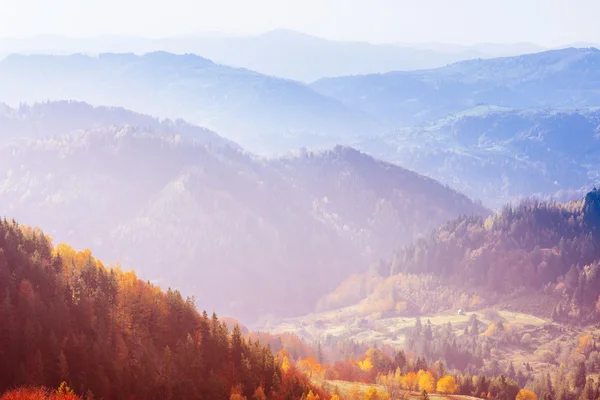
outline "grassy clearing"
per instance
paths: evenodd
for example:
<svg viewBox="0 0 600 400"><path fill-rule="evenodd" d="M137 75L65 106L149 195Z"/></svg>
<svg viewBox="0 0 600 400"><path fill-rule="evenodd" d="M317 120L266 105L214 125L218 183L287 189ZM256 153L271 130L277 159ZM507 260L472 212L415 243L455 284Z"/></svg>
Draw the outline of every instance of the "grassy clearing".
<svg viewBox="0 0 600 400"><path fill-rule="evenodd" d="M371 386L375 386L380 391L384 392L385 390L383 386L377 385L366 384L358 382L353 382L334 380L329 381L316 381L316 383L322 386L329 392L333 394L337 392L344 398L348 398L351 388L356 385L360 389L361 395Z"/></svg>
<svg viewBox="0 0 600 400"><path fill-rule="evenodd" d="M404 341L404 333L406 329L414 326L416 322L416 317L383 317L377 314L365 315L357 311L356 307L349 307L344 309L312 314L297 318L281 320L259 328L274 333L293 332L310 342L328 335L346 338L369 343L389 344L393 346L401 346ZM548 320L527 314L509 311L499 311L500 315L504 318L505 322L521 330L529 330L543 327L552 323ZM430 320L433 325L439 326L451 323L457 333L460 334L468 323L471 312L463 315L448 312L431 315L427 315L420 317L423 322ZM485 325L490 323L485 316L485 312L481 310L476 312L480 321Z"/></svg>
<svg viewBox="0 0 600 400"><path fill-rule="evenodd" d="M329 381L314 380L316 384L322 386L331 393L335 393L337 387L337 391L343 398L348 398L351 389L355 384L359 389L362 395L370 386L375 386L378 391L385 392L385 388L380 385L376 385L353 382L335 380ZM478 399L470 396L454 395L446 395L431 393L429 396L430 400L476 400ZM421 395L419 392L410 392L405 400L419 400Z"/></svg>
<svg viewBox="0 0 600 400"><path fill-rule="evenodd" d="M357 307L349 307L344 309L312 314L297 318L281 320L261 328L273 333L294 332L310 343L330 335L343 339L348 339L373 345L388 344L398 349L403 346L407 330L415 325L416 317L391 316L387 317L375 313L367 315L361 313ZM512 361L517 368L528 363L536 371L557 365L555 359L549 360L543 353L554 352L558 342L567 348L572 347L579 335L587 331L594 331L592 327L573 329L554 323L548 319L520 312L500 310L498 312L503 319L505 326L509 326L512 332L516 333L517 341L510 344L502 344L494 349L493 358L503 362ZM423 324L428 320L435 326L451 324L456 334L461 335L468 324L472 311L463 315L453 312L445 312L421 317ZM475 311L481 324L479 332L485 332L491 321L486 318L486 310ZM529 334L529 343L519 341L525 333Z"/></svg>

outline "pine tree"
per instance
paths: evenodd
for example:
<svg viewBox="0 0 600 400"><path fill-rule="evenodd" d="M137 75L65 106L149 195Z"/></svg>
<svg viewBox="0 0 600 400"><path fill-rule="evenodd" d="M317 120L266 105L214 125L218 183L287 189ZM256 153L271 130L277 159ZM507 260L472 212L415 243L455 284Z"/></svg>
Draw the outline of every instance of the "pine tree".
<svg viewBox="0 0 600 400"><path fill-rule="evenodd" d="M577 390L581 390L585 387L586 383L586 379L587 377L585 364L584 362L580 362L577 366L575 374L574 385L574 386Z"/></svg>
<svg viewBox="0 0 600 400"><path fill-rule="evenodd" d="M587 381L585 386L583 390L582 396L583 400L597 400L598 397L596 386L593 379L589 378Z"/></svg>
<svg viewBox="0 0 600 400"><path fill-rule="evenodd" d="M320 341L318 344L317 353L317 360L319 364L323 364L324 362L323 354L322 349Z"/></svg>
<svg viewBox="0 0 600 400"><path fill-rule="evenodd" d="M516 376L516 372L513 364L512 361L509 364L507 372L507 374L510 378L514 379Z"/></svg>
<svg viewBox="0 0 600 400"><path fill-rule="evenodd" d="M401 350L395 355L394 359L394 363L397 369L399 367L402 372L406 366L407 360L406 356L403 350Z"/></svg>
<svg viewBox="0 0 600 400"><path fill-rule="evenodd" d="M433 334L431 321L428 319L423 332L423 336L425 340L427 343L431 341L433 338Z"/></svg>
<svg viewBox="0 0 600 400"><path fill-rule="evenodd" d="M472 336L478 336L480 332L479 331L479 322L477 316L477 314L473 313L470 317L471 322L470 320L471 325L470 330Z"/></svg>
<svg viewBox="0 0 600 400"><path fill-rule="evenodd" d="M231 357L234 371L239 370L241 363L243 347L243 340L241 331L238 324L236 324L233 329L231 337Z"/></svg>
<svg viewBox="0 0 600 400"><path fill-rule="evenodd" d="M57 364L58 370L58 372L60 379L64 381L68 379L69 375L69 372L67 360L65 355L63 351L61 351L59 355Z"/></svg>
<svg viewBox="0 0 600 400"><path fill-rule="evenodd" d="M56 392L58 393L56 394L61 394L66 395L73 394L73 390L69 387L65 381L63 381L59 386Z"/></svg>
<svg viewBox="0 0 600 400"><path fill-rule="evenodd" d="M417 317L414 330L415 336L417 338L421 336L422 332L422 325L420 317Z"/></svg>
<svg viewBox="0 0 600 400"><path fill-rule="evenodd" d="M420 357L418 357L416 361L415 368L416 372L417 371L421 370L426 371L428 368L427 364L424 358Z"/></svg>

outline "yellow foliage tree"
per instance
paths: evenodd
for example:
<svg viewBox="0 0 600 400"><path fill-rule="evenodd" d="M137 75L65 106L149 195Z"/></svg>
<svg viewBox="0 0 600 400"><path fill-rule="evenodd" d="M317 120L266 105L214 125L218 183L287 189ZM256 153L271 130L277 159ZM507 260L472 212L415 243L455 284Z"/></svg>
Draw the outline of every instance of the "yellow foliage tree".
<svg viewBox="0 0 600 400"><path fill-rule="evenodd" d="M329 399L332 400L340 400L342 399L338 396L340 395L335 394Z"/></svg>
<svg viewBox="0 0 600 400"><path fill-rule="evenodd" d="M252 397L252 400L267 400L266 396L262 387L260 385L255 391Z"/></svg>
<svg viewBox="0 0 600 400"><path fill-rule="evenodd" d="M303 372L310 377L322 378L326 369L318 363L314 356L308 358L300 361L298 364L299 369Z"/></svg>
<svg viewBox="0 0 600 400"><path fill-rule="evenodd" d="M589 333L584 335L579 338L579 342L576 351L584 355L587 355L592 350L593 346L593 340L592 335Z"/></svg>
<svg viewBox="0 0 600 400"><path fill-rule="evenodd" d="M417 387L418 382L418 378L416 373L414 372L408 372L402 379L402 385L403 389L413 391L415 391Z"/></svg>
<svg viewBox="0 0 600 400"><path fill-rule="evenodd" d="M418 374L418 386L420 391L426 390L429 393L435 392L436 384L435 378L430 371L424 371L420 370Z"/></svg>
<svg viewBox="0 0 600 400"><path fill-rule="evenodd" d="M371 386L365 391L363 399L366 400L380 400L379 393L376 387L372 386Z"/></svg>
<svg viewBox="0 0 600 400"><path fill-rule="evenodd" d="M537 400L537 395L532 391L523 389L519 391L516 397L516 400Z"/></svg>
<svg viewBox="0 0 600 400"><path fill-rule="evenodd" d="M306 400L319 400L319 396L318 394L316 395L310 390L306 398Z"/></svg>
<svg viewBox="0 0 600 400"><path fill-rule="evenodd" d="M241 385L236 385L236 386L232 388L231 394L230 396L230 400L247 400L247 398L246 397L242 395L242 390Z"/></svg>
<svg viewBox="0 0 600 400"><path fill-rule="evenodd" d="M361 370L366 372L370 371L373 367L373 365L370 359L369 360L368 358L363 361L358 361L357 363L359 367Z"/></svg>
<svg viewBox="0 0 600 400"><path fill-rule="evenodd" d="M287 373L290 368L290 364L289 360L287 356L284 356L282 363L282 364L281 368L284 373Z"/></svg>
<svg viewBox="0 0 600 400"><path fill-rule="evenodd" d="M493 227L494 223L494 219L492 216L488 216L484 222L484 228L487 230L491 230Z"/></svg>
<svg viewBox="0 0 600 400"><path fill-rule="evenodd" d="M72 394L74 393L73 390L69 387L65 381L63 381L59 386L56 392L58 394Z"/></svg>
<svg viewBox="0 0 600 400"><path fill-rule="evenodd" d="M396 368L396 370L394 374L394 378L398 385L402 385L402 376L400 368Z"/></svg>
<svg viewBox="0 0 600 400"><path fill-rule="evenodd" d="M457 392L458 388L455 380L453 376L443 376L437 383L437 391L444 394L453 394Z"/></svg>

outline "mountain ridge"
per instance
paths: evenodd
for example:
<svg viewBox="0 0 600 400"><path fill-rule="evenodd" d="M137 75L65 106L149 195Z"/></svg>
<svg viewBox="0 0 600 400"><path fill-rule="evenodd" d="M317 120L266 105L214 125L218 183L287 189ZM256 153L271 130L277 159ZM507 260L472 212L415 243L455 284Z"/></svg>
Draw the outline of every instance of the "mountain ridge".
<svg viewBox="0 0 600 400"><path fill-rule="evenodd" d="M79 122L83 128L47 137L36 133L31 140L11 141L0 146L0 168L6 172L0 179L0 207L26 223L40 224L53 236L77 246L91 246L104 259L135 267L142 276L162 286L177 286L186 294L194 293L206 306L223 313L251 320L265 314L294 314L311 310L317 299L351 271L360 271L382 254L388 254L393 245L460 214L487 213L487 209L452 190L397 166L379 162L355 151L339 151L315 155L307 152L299 157L266 159L221 142L211 134L204 140L194 140L192 135L178 137L177 127L164 130L159 126L128 126L124 115L119 124L95 126L76 114L83 107L75 102L41 104L34 115L44 114L51 123L53 114ZM251 282L260 282L264 288L282 300L274 303L253 295ZM224 288L207 284L206 277L231 283ZM13 128L0 126L0 138ZM85 106L83 116L97 120ZM388 176L381 182L371 180L371 176ZM265 243L270 243L270 252L264 252ZM317 272L322 279L313 281Z"/></svg>
<svg viewBox="0 0 600 400"><path fill-rule="evenodd" d="M567 200L581 197L597 183L598 176L596 151L600 129L600 116L598 106L575 109L519 109L500 107L479 106L448 117L418 126L396 130L388 134L355 142L354 146L378 158L397 163L443 182L471 196L477 196L489 206L499 208L508 202L514 202L525 197L535 196L545 199L553 198ZM570 198L563 196L570 191L575 191Z"/></svg>
<svg viewBox="0 0 600 400"><path fill-rule="evenodd" d="M291 80L270 77L250 70L224 66L195 55L179 55L163 52L156 52L140 56L132 54L102 54L96 57L82 55L60 56L37 55L33 56L14 55L0 62L0 80L4 87L0 100L15 106L20 103L53 100L79 100L98 105L121 106L163 118L182 118L217 131L255 152L266 149L291 149L299 134L302 143L312 145L332 145L339 139L376 131L379 125L363 112L349 109L338 101L318 94L305 85Z"/></svg>
<svg viewBox="0 0 600 400"><path fill-rule="evenodd" d="M596 49L561 49L519 56L477 60L466 60L435 69L415 71L398 71L389 73L322 79L310 84L317 92L338 99L348 106L361 109L386 125L407 126L446 116L482 104L520 108L543 107L580 107L600 104L600 77L595 66L600 65L600 52Z"/></svg>

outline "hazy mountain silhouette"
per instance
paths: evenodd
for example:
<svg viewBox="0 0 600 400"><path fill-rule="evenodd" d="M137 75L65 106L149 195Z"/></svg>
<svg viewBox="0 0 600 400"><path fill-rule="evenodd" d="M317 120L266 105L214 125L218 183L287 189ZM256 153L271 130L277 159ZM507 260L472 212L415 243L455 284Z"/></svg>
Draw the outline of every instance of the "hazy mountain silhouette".
<svg viewBox="0 0 600 400"><path fill-rule="evenodd" d="M0 100L14 105L24 102L55 100L81 100L97 105L122 106L160 117L181 118L207 127L235 140L252 151L285 150L301 146L330 146L347 138L380 130L379 126L361 111L351 110L336 100L318 94L307 86L298 82L270 77L252 71L219 65L199 56L158 52L139 56L131 54L102 54L98 58L81 55L61 56L29 56L13 55L0 62Z"/></svg>
<svg viewBox="0 0 600 400"><path fill-rule="evenodd" d="M286 29L277 29L260 35L248 36L229 36L221 34L204 34L170 37L158 39L105 36L94 38L72 38L56 36L40 36L24 39L0 39L0 51L7 53L33 53L62 54L85 53L90 54L131 52L140 54L158 51L165 51L182 54L193 53L227 65L251 69L264 74L310 82L325 77L386 72L397 70L410 70L439 67L462 60L523 54L545 50L541 47L525 43L511 44L485 44L466 46L434 43L418 44L374 44L365 42L329 40Z"/></svg>
<svg viewBox="0 0 600 400"><path fill-rule="evenodd" d="M446 67L428 70L395 72L379 74L332 78L320 80L311 85L318 93L338 99L348 106L363 110L384 125L405 126L434 119L483 104L521 108L544 107L579 107L600 104L600 51L594 48L584 49L569 48L513 57L498 58L486 60L480 59L459 62Z"/></svg>
<svg viewBox="0 0 600 400"><path fill-rule="evenodd" d="M406 242L449 219L464 214L484 214L488 211L460 194L416 173L379 161L350 148L338 147L326 152L304 152L275 159L257 158L206 130L152 119L122 110L90 107L79 103L60 102L3 111L4 118L0 118L0 172L0 207L5 215L17 218L24 224L38 224L59 241L65 240L77 247L90 246L97 255L107 261L120 260L126 268L135 268L141 277L165 286L179 287L186 294L194 294L204 307L250 319L269 313L287 315L310 311L318 299L351 273L363 270L371 263L390 253L396 244ZM44 129L54 136L43 137Z"/></svg>

